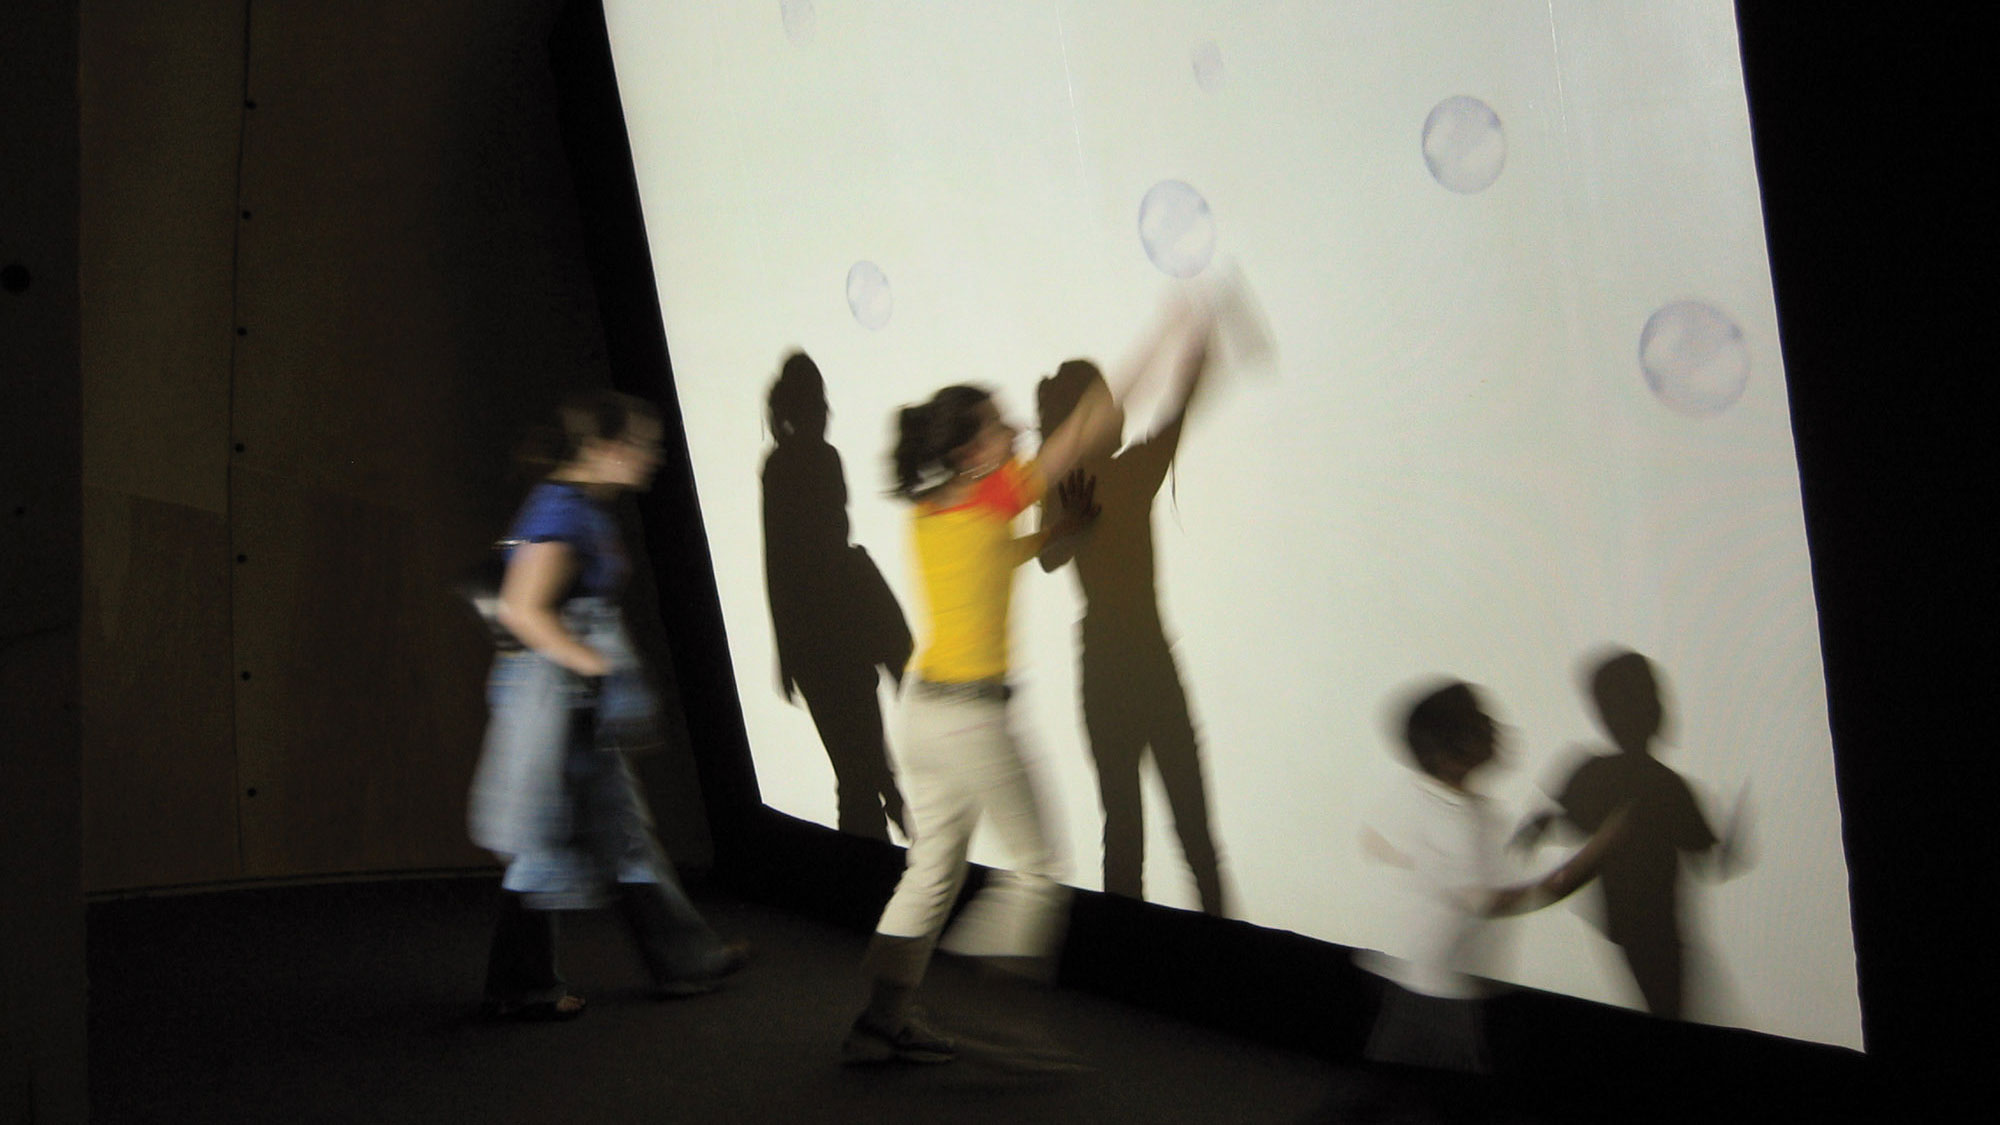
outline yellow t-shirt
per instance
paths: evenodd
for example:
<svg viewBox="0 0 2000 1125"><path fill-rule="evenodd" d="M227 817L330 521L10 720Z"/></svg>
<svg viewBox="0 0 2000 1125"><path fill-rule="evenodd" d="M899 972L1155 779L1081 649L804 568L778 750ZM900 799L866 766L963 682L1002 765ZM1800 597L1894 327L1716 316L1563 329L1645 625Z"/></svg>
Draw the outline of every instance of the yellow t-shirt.
<svg viewBox="0 0 2000 1125"><path fill-rule="evenodd" d="M923 679L944 684L999 679L1007 673L1009 611L1013 570L1036 554L1044 536L1014 537L1014 517L1044 496L1045 482L1033 465L1011 460L977 483L966 502L945 509L919 503L912 524L913 551L927 608L928 634L915 663Z"/></svg>

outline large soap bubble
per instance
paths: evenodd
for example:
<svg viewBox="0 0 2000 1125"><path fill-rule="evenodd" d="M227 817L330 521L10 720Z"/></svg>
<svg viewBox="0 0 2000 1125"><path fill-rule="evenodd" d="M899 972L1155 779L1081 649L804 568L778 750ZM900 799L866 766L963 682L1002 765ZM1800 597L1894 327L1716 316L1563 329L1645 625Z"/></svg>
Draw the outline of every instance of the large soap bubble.
<svg viewBox="0 0 2000 1125"><path fill-rule="evenodd" d="M804 46L812 42L816 26L816 12L812 0L780 0L781 21L787 38L796 45Z"/></svg>
<svg viewBox="0 0 2000 1125"><path fill-rule="evenodd" d="M887 276L874 262L860 260L849 269L846 281L846 296L851 312L858 323L871 330L879 330L888 323L893 307L892 294Z"/></svg>
<svg viewBox="0 0 2000 1125"><path fill-rule="evenodd" d="M1206 92L1214 93L1222 84L1225 74L1223 62L1218 45L1210 40L1198 44L1192 54L1192 68L1197 85Z"/></svg>
<svg viewBox="0 0 2000 1125"><path fill-rule="evenodd" d="M1451 191L1466 194L1481 192L1496 180L1505 164L1506 145L1503 127L1495 112L1480 99L1462 95L1445 99L1432 109L1423 126L1422 145L1425 162L1436 181Z"/></svg>
<svg viewBox="0 0 2000 1125"><path fill-rule="evenodd" d="M1654 312L1646 322L1639 343L1639 361L1650 390L1668 407L1687 416L1704 417L1719 413L1736 403L1746 386L1751 363L1740 326L1716 308L1701 301L1685 300L1669 304Z"/></svg>
<svg viewBox="0 0 2000 1125"><path fill-rule="evenodd" d="M1157 268L1175 277L1188 278L1200 273L1213 257L1216 240L1215 224L1207 201L1195 188L1179 180L1165 180L1154 185L1141 200L1138 223L1140 239L1149 258Z"/></svg>

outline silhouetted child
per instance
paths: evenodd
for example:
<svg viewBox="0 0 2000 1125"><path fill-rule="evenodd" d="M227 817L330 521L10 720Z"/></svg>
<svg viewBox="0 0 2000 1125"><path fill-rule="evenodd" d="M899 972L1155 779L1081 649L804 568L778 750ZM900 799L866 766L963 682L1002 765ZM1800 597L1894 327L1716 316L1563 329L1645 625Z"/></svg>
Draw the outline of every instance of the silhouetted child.
<svg viewBox="0 0 2000 1125"><path fill-rule="evenodd" d="M1414 772L1397 788L1362 835L1363 849L1373 858L1399 869L1400 957L1364 953L1361 964L1387 981L1365 1056L1379 1062L1470 1072L1490 1071L1480 1000L1486 988L1478 976L1480 938L1487 918L1529 912L1562 899L1588 880L1623 825L1623 810L1609 810L1596 834L1555 869L1529 882L1508 882L1502 874L1505 827L1490 801L1473 787L1473 776L1496 757L1498 729L1471 685L1453 680L1422 695L1407 711L1403 733Z"/></svg>
<svg viewBox="0 0 2000 1125"><path fill-rule="evenodd" d="M1653 745L1668 725L1660 682L1648 657L1628 650L1613 650L1593 660L1585 683L1600 725L1614 745L1610 753L1582 752L1554 791L1561 818L1585 832L1595 831L1615 808L1630 811L1621 847L1604 863L1600 880L1604 910L1599 925L1624 956L1648 1012L1676 1019L1684 1013L1684 956L1680 917L1681 878L1685 860L1708 857L1720 877L1731 875L1737 865L1740 812L1722 838L1716 835L1688 783L1654 756ZM1528 822L1516 836L1516 844L1533 845L1556 815L1547 813Z"/></svg>

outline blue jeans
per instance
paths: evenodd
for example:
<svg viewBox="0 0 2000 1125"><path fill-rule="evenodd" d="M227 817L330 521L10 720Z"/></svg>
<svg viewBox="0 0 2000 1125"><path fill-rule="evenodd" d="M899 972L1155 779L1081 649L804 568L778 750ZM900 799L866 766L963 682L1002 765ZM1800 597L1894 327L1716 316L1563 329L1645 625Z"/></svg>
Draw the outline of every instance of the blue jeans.
<svg viewBox="0 0 2000 1125"><path fill-rule="evenodd" d="M600 599L575 599L562 610L566 628L608 658L614 671L592 683L531 651L497 655L489 683L491 719L469 797L468 821L471 838L506 861L502 887L509 894L496 935L487 993L492 1000L529 1001L560 995L561 980L554 967L552 920L540 912L617 904L624 912L657 983L710 971L724 959L722 945L684 894L653 832L651 817L621 747L651 725L654 704L614 604Z"/></svg>
<svg viewBox="0 0 2000 1125"><path fill-rule="evenodd" d="M472 841L501 857L508 865L503 887L524 895L532 909L577 909L604 905L613 884L670 882L666 860L653 834L651 819L624 756L616 751L651 725L654 704L615 605L601 598L572 599L563 609L564 625L578 638L607 657L613 672L592 682L531 651L499 654L489 680L490 722L468 799L468 827Z"/></svg>

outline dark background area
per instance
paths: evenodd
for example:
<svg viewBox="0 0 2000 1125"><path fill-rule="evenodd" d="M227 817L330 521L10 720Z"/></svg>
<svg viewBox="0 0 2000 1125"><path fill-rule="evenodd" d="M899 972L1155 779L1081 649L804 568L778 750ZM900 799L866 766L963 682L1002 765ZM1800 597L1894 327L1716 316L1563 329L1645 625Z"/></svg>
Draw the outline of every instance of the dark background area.
<svg viewBox="0 0 2000 1125"><path fill-rule="evenodd" d="M507 461L514 435L566 389L609 382L656 398L680 422L596 5L356 4L337 11L248 0L22 0L0 13L0 383L14 408L0 413L0 645L7 806L0 960L0 1120L71 1121L82 1114L85 897L481 866L458 829L478 724L479 639L435 593L512 507ZM1877 1084L1896 1100L1945 1099L1983 1055L1993 976L1972 922L1992 884L1983 685L1991 566L1976 541L1991 489L1982 394L1990 364L1992 224L1978 170L1993 147L1971 17L1763 2L1737 7L1814 571L1849 869L1868 1056L1656 1020L1560 998L1525 995L1503 1015L1534 1069L1669 1089L1694 1080L1791 1091L1795 1108ZM684 447L635 512L653 564L658 646L690 735L650 768L649 787L678 858L712 867L717 890L865 929L895 875L894 852L767 812L757 799ZM1354 1047L1365 991L1337 948L1243 925L1087 894L1078 900L1066 982L1335 1056Z"/></svg>

